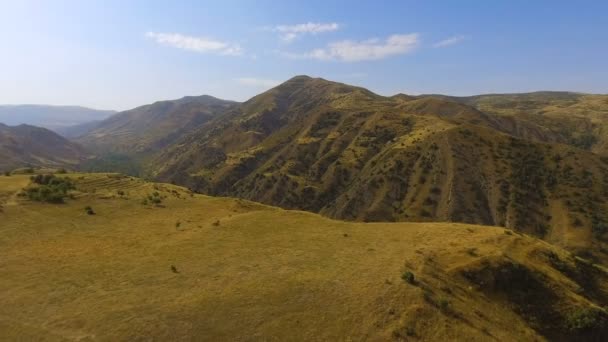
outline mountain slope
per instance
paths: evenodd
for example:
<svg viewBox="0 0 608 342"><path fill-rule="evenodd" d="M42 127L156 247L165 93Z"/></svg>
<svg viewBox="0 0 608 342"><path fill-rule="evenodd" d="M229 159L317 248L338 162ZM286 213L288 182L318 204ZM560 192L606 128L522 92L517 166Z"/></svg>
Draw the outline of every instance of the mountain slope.
<svg viewBox="0 0 608 342"><path fill-rule="evenodd" d="M114 153L133 154L143 154L157 151L167 146L183 135L195 129L218 114L236 105L234 102L217 99L210 96L200 96L196 97L185 97L179 100L163 101L119 113L97 124L95 128L75 140L86 147L100 154Z"/></svg>
<svg viewBox="0 0 608 342"><path fill-rule="evenodd" d="M74 166L83 160L87 155L83 148L72 142L47 129L28 125L8 126L0 123L0 170L9 170L20 167L29 166L38 166L61 167Z"/></svg>
<svg viewBox="0 0 608 342"><path fill-rule="evenodd" d="M0 105L0 122L9 125L16 125L25 124L47 128L61 134L62 130L72 126L104 119L115 113L115 111L105 110L99 110L76 106L61 106L39 105Z"/></svg>
<svg viewBox="0 0 608 342"><path fill-rule="evenodd" d="M138 179L112 174L69 174L77 189L64 205L34 203L11 194L29 182L28 176L0 177L0 194L7 192L8 203L0 201L0 259L4 261L0 293L0 335L9 340L135 340L143 336L156 340L191 340L203 336L210 340L410 340L431 341L460 339L471 341L550 341L606 340L608 332L608 316L602 308L608 304L608 275L603 268L532 237L499 228L448 223L350 223L331 220L314 214L280 209L236 199L207 197L170 184L148 183ZM157 191L162 205L142 204L142 199ZM92 207L96 215L87 215L84 206Z"/></svg>
<svg viewBox="0 0 608 342"><path fill-rule="evenodd" d="M545 132L545 137L541 141L553 141L572 145L579 148L588 150L604 156L608 156L608 95L598 95L562 92L536 92L520 94L494 94L465 97L453 97L439 96L437 97L470 105L485 113L504 118L515 118L519 121L539 127ZM525 138L539 138L527 136Z"/></svg>
<svg viewBox="0 0 608 342"><path fill-rule="evenodd" d="M561 144L548 144L540 141L552 141L543 129L521 120L488 114L467 105L437 98L410 99L381 97L364 89L327 81L300 76L246 102L241 106L211 121L160 153L151 164L160 180L186 185L195 190L215 195L240 197L292 209L301 209L321 213L333 218L366 221L412 221L429 220L462 222L504 226L525 231L558 243L574 251L588 251L600 260L608 260L604 241L608 230L608 208L604 199L608 197L608 163L595 154Z"/></svg>

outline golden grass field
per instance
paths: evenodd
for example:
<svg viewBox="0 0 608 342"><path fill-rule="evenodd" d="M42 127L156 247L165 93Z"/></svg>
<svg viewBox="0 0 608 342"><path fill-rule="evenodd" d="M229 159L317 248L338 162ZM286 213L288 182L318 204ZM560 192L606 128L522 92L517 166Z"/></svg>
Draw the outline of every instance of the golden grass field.
<svg viewBox="0 0 608 342"><path fill-rule="evenodd" d="M173 185L147 183L139 179L103 174L69 174L77 183L76 197L65 204L33 203L15 195L29 183L29 175L0 176L0 341L170 341L375 341L396 340L537 341L554 337L534 321L565 316L575 307L596 307L577 283L550 265L545 255L551 251L570 266L574 260L569 253L536 239L499 228L447 223L345 223L304 212L283 210L241 200L203 196ZM548 317L542 318L535 309L523 308L496 280L505 279L487 272L510 272L506 265L517 264L547 284L534 295L555 297ZM161 206L142 204L142 198L156 191L165 198ZM413 285L400 278L409 269L417 278ZM599 270L599 293L606 290L605 274ZM87 216L84 206L91 206L96 214ZM471 277L484 281L471 282Z"/></svg>

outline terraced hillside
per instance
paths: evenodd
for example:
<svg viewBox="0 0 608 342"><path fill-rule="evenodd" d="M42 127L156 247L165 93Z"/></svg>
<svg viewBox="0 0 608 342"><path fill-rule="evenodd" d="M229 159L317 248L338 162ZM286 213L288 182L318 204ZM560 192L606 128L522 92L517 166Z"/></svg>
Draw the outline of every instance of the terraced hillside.
<svg viewBox="0 0 608 342"><path fill-rule="evenodd" d="M451 99L402 97L385 98L364 89L300 75L214 119L157 155L149 166L159 180L176 183L207 194L244 198L290 209L299 209L320 213L333 218L360 221L451 221L503 226L526 232L559 244L575 252L586 252L598 260L608 260L606 240L608 229L608 160L588 151L561 143L548 129L517 117L491 114Z"/></svg>
<svg viewBox="0 0 608 342"><path fill-rule="evenodd" d="M62 205L33 202L18 195L23 187L33 187L27 175L0 176L0 192L5 194L0 215L0 335L9 340L134 340L143 336L157 340L409 340L431 341L461 339L476 341L499 340L535 341L552 340L605 340L608 336L608 276L605 269L538 239L502 228L450 223L357 223L336 221L310 213L280 209L237 199L207 197L173 185L153 183L115 174L68 174L75 187Z"/></svg>

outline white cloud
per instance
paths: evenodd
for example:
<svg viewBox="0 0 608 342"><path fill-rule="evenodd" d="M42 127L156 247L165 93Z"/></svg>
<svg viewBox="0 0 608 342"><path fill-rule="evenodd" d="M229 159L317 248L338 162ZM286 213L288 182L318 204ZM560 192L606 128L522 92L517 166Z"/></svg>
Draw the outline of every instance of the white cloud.
<svg viewBox="0 0 608 342"><path fill-rule="evenodd" d="M349 40L331 43L325 48L315 49L304 54L282 53L285 56L292 58L302 58L322 60L335 60L351 62L383 59L395 55L407 54L413 51L419 45L419 36L416 32L411 34L400 34L392 35L382 41L378 39L372 39L358 42Z"/></svg>
<svg viewBox="0 0 608 342"><path fill-rule="evenodd" d="M301 35L308 34L316 34L335 31L339 29L340 25L337 23L318 23L308 22L308 23L292 25L279 25L269 29L272 31L278 32L281 39L286 42L290 42L294 40Z"/></svg>
<svg viewBox="0 0 608 342"><path fill-rule="evenodd" d="M165 33L147 32L146 37L153 39L159 44L173 47L181 49L203 53L213 53L222 55L240 56L243 52L242 48L237 44L219 41L207 38L187 36L175 33Z"/></svg>
<svg viewBox="0 0 608 342"><path fill-rule="evenodd" d="M438 42L433 45L434 48L439 48L451 46L459 43L467 39L467 37L463 35L457 35Z"/></svg>
<svg viewBox="0 0 608 342"><path fill-rule="evenodd" d="M243 77L245 78L238 78L234 80L241 85L257 87L270 88L275 86L281 83L282 82L274 80L266 79L253 78L247 77Z"/></svg>

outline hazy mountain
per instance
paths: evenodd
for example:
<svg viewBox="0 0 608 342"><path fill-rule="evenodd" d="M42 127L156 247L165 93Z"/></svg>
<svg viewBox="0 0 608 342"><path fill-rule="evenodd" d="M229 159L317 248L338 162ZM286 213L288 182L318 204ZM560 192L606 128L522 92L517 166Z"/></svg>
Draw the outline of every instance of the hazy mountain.
<svg viewBox="0 0 608 342"><path fill-rule="evenodd" d="M74 166L83 160L87 155L83 148L72 142L47 129L28 125L9 126L0 123L0 170L9 170L20 167L31 166L44 166L67 167Z"/></svg>
<svg viewBox="0 0 608 342"><path fill-rule="evenodd" d="M162 101L118 113L96 124L93 129L76 139L80 143L91 150L101 154L116 153L134 155L155 152L169 145L186 134L194 130L218 114L236 106L236 102L221 100L208 95L184 97L178 100Z"/></svg>
<svg viewBox="0 0 608 342"><path fill-rule="evenodd" d="M0 105L0 122L9 125L14 125L27 124L47 128L55 131L59 133L62 132L69 127L98 120L104 119L115 113L115 111L105 110L99 110L76 106L27 105Z"/></svg>
<svg viewBox="0 0 608 342"><path fill-rule="evenodd" d="M71 126L58 128L54 130L61 135L65 137L70 139L74 139L87 134L95 129L99 126L102 121L100 120L91 121Z"/></svg>

